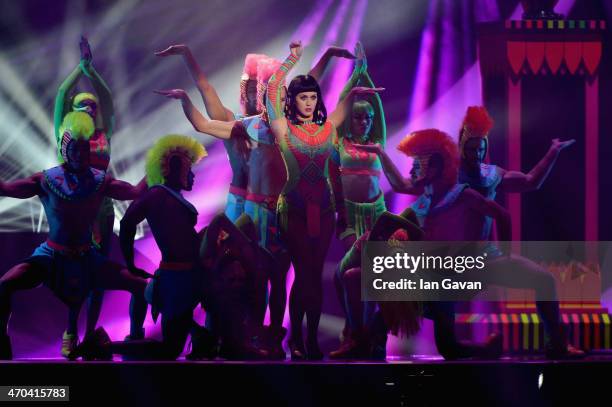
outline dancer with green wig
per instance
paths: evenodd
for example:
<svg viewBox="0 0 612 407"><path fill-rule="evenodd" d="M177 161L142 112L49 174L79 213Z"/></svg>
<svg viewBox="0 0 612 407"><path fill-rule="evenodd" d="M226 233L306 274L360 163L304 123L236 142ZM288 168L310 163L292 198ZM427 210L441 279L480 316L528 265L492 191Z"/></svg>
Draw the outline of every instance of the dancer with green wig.
<svg viewBox="0 0 612 407"><path fill-rule="evenodd" d="M386 142L386 125L382 103L379 95L375 93L357 98L349 106L348 119L338 129L338 136L339 142L338 151L332 155L332 159L339 167L344 195L345 215L345 226L335 230L347 251L357 239L373 226L376 220L386 209L383 194L379 184L379 180L381 173L381 162L375 154L360 152L355 148L353 144L379 144L383 149ZM361 43L357 43L355 50L357 58L353 72L340 96L340 100L344 100L352 89L359 86L370 88L376 88L368 73L366 56Z"/></svg>
<svg viewBox="0 0 612 407"><path fill-rule="evenodd" d="M377 220L386 210L384 195L380 187L381 162L377 154L358 150L354 145L379 145L383 150L386 142L386 124L381 99L377 93L354 99L349 108L348 118L338 129L338 150L332 154L332 159L338 167L344 196L344 211L340 216L336 233L349 257L356 241L373 227ZM372 325L371 321L374 316L376 304L360 301L360 295L348 292L354 286L348 283L348 278L345 274L347 268L339 266L334 276L334 281L338 298L346 315L346 323L343 333L343 341L339 349L330 353L332 359L359 358L370 358L370 353L372 336L367 327ZM370 88L376 87L368 74L366 57L362 44L358 42L355 48L356 62L353 72L339 99L344 100L352 88L359 86Z"/></svg>
<svg viewBox="0 0 612 407"><path fill-rule="evenodd" d="M110 143L114 128L114 110L112 97L109 87L92 65L93 58L89 44L85 37L81 37L80 45L81 57L79 65L73 70L59 87L55 100L54 117L55 137L59 147L62 133L60 127L65 116L71 111L87 113L94 122L95 130L89 139L90 149L90 167L107 172L110 160ZM113 231L114 217L114 207L111 198L104 198L94 225L92 238L102 254L108 256L110 249L110 240ZM66 358L78 344L78 332L77 325L80 308L70 310L67 330L64 332L61 352ZM91 334L95 329L101 310L103 298L103 291L90 293L87 306L87 318L85 336ZM97 95L87 92L81 92L71 97L72 91L83 75L89 79ZM57 157L62 162L61 154Z"/></svg>
<svg viewBox="0 0 612 407"><path fill-rule="evenodd" d="M147 185L143 182L136 186L115 179L103 170L96 169L90 165L90 140L95 131L94 121L86 112L68 112L59 128L59 154L63 164L35 174L27 178L8 182L0 182L0 195L24 200L38 195L46 214L49 226L49 234L46 242L40 245L28 259L12 268L0 278L0 359L12 359L12 354L8 331L8 323L10 316L10 300L14 292L37 287L40 283L46 286L71 309L79 309L82 303L92 290L128 290L132 295L130 306L130 335L141 333L147 307L144 297L145 275L131 272L101 255L91 240L93 227L104 199L133 200L145 191Z"/></svg>

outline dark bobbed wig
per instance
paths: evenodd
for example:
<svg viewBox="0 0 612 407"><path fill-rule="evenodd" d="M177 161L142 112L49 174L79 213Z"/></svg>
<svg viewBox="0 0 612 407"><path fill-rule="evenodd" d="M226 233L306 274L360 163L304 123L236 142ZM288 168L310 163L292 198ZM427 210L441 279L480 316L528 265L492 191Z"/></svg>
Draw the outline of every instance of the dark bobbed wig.
<svg viewBox="0 0 612 407"><path fill-rule="evenodd" d="M303 122L299 119L297 108L296 98L299 93L306 92L317 92L317 104L313 113L313 121L320 125L324 124L327 120L327 112L323 100L319 85L315 78L309 75L297 75L290 83L287 92L287 100L285 108L285 117L293 124L299 124Z"/></svg>

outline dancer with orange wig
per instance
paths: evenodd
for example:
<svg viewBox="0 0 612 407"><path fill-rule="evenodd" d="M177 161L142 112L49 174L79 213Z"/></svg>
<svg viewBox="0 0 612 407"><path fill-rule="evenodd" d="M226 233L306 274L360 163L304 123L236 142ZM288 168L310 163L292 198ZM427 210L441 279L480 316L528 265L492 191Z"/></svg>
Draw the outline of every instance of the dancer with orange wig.
<svg viewBox="0 0 612 407"><path fill-rule="evenodd" d="M423 188L424 192L414 203L412 207L425 233L424 239L435 241L483 241L483 232L491 218L496 221L500 241L511 241L511 228L509 213L494 201L485 197L466 183L457 183L460 171L459 148L448 135L438 130L430 129L413 133L400 142L398 149L406 155L414 159L409 183L415 188ZM515 288L535 288L538 309L550 338L547 350L547 357L556 358L582 356L582 352L569 346L560 329L557 295L553 277L527 259L502 252L490 243L487 248L488 258L486 272L482 274L482 283ZM454 328L454 302L431 302L426 305L426 315L434 320L436 343L441 354L448 359L471 357L497 357L501 352L500 338L493 333L486 346L461 343L456 340ZM475 131L486 129L489 125L487 120L468 121L468 129ZM393 171L399 172L396 167Z"/></svg>
<svg viewBox="0 0 612 407"><path fill-rule="evenodd" d="M554 138L547 153L535 167L527 173L506 170L496 165L484 163L489 147L488 137L494 123L487 110L484 106L469 106L463 120L459 134L459 145L460 159L459 182L468 184L487 198L495 199L497 191L511 193L521 193L539 189L545 181L554 166L560 152L575 143L574 139L563 141ZM486 240L490 238L492 221L488 218L483 229L482 239Z"/></svg>
<svg viewBox="0 0 612 407"><path fill-rule="evenodd" d="M470 106L467 110L459 134L460 167L459 172L459 182L467 184L488 199L495 199L497 192L521 193L539 189L550 173L561 151L573 144L575 140L560 141L559 139L553 139L548 152L530 172L508 171L498 166L485 163L489 145L488 136L494 123L485 106ZM512 256L512 259L498 258L502 254L494 243L490 242L487 247L488 259L494 259L489 266L493 273L505 278L505 285L521 284L521 275L525 280L532 279L536 294L536 305L550 338L546 351L549 358L583 357L583 352L567 344L567 340L561 331L559 307L553 277L539 265L522 256ZM492 218L486 217L479 240L490 241Z"/></svg>
<svg viewBox="0 0 612 407"><path fill-rule="evenodd" d="M424 240L439 241L478 241L486 216L494 218L497 222L499 235L502 240L510 240L510 220L508 212L494 201L486 199L476 192L468 188L467 184L457 184L459 164L457 144L446 134L436 129L429 129L412 133L400 142L398 149L406 155L413 158L413 165L410 173L412 184L416 187L422 187L425 192L411 206L424 232ZM425 303L425 316L434 320L434 332L436 344L440 353L446 359L452 359L472 357L487 358L497 358L501 353L501 337L495 334L491 335L484 345L459 342L456 336L454 324L454 303L437 301Z"/></svg>

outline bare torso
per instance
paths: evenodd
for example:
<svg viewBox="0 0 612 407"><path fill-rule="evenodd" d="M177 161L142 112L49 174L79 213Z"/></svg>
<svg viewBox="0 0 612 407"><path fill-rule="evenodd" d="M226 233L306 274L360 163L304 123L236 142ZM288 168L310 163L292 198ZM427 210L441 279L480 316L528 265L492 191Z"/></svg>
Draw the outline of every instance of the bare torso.
<svg viewBox="0 0 612 407"><path fill-rule="evenodd" d="M379 181L379 177L366 175L354 175L343 175L341 176L343 191L345 199L355 202L359 202L363 203L368 202L372 202L377 199L381 192Z"/></svg>
<svg viewBox="0 0 612 407"><path fill-rule="evenodd" d="M39 196L46 214L49 226L49 238L55 242L70 247L88 245L91 241L92 236L91 234L93 224L97 216L100 206L105 195L104 190L104 185L96 191L84 198L72 200L63 199L56 193L52 191L41 173L40 180L40 184L42 192Z"/></svg>
<svg viewBox="0 0 612 407"><path fill-rule="evenodd" d="M188 207L167 191L161 188L151 188L142 199L147 199L146 211L145 215L155 240L161 252L163 261L172 262L192 262L197 258L198 246L198 240L195 226L197 219L197 213L192 212Z"/></svg>
<svg viewBox="0 0 612 407"><path fill-rule="evenodd" d="M358 150L353 145L352 140L345 138L341 138L339 148L339 161L341 178L344 196L348 201L363 203L373 202L378 198L381 193L379 179L381 172L381 164L379 159L375 154Z"/></svg>
<svg viewBox="0 0 612 407"><path fill-rule="evenodd" d="M268 196L276 196L280 194L287 180L287 171L279 148L267 122L263 119L261 115L244 118L242 121L242 126L236 131L244 131L251 142L251 149L248 164L249 169L248 176L248 185L247 189L249 193Z"/></svg>
<svg viewBox="0 0 612 407"><path fill-rule="evenodd" d="M248 178L248 167L246 158L242 156L239 150L235 145L236 141L234 140L224 140L224 146L227 153L232 173L231 185L244 189L246 189Z"/></svg>
<svg viewBox="0 0 612 407"><path fill-rule="evenodd" d="M457 199L444 210L438 211L430 211L423 226L425 234L424 239L432 241L477 241L481 240L481 234L486 217L470 207L462 193ZM431 206L435 206L434 202Z"/></svg>
<svg viewBox="0 0 612 407"><path fill-rule="evenodd" d="M250 155L249 162L250 172L249 170L248 192L261 195L276 196L280 194L287 179L286 175L287 171L277 144L270 145L256 142Z"/></svg>

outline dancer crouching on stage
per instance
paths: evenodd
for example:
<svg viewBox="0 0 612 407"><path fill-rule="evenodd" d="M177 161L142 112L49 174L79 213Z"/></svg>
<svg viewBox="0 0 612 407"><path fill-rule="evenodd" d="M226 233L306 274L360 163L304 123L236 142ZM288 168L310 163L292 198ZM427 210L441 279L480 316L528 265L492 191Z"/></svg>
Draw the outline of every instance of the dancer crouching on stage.
<svg viewBox="0 0 612 407"><path fill-rule="evenodd" d="M104 171L90 167L90 140L95 128L92 118L85 112L70 112L64 118L60 129L61 139L59 149L63 164L36 174L24 179L10 182L0 182L0 195L22 199L38 196L45 210L49 225L49 236L46 242L39 246L29 258L11 269L0 278L0 359L12 359L12 353L7 332L11 297L15 291L34 288L42 283L51 289L55 295L70 307L79 307L92 290L100 289L129 291L132 295L130 306L130 335L141 335L147 308L144 295L147 274L130 271L100 255L92 243L92 228L105 197L120 200L131 200L141 195L147 189L144 180L137 186L114 179Z"/></svg>

